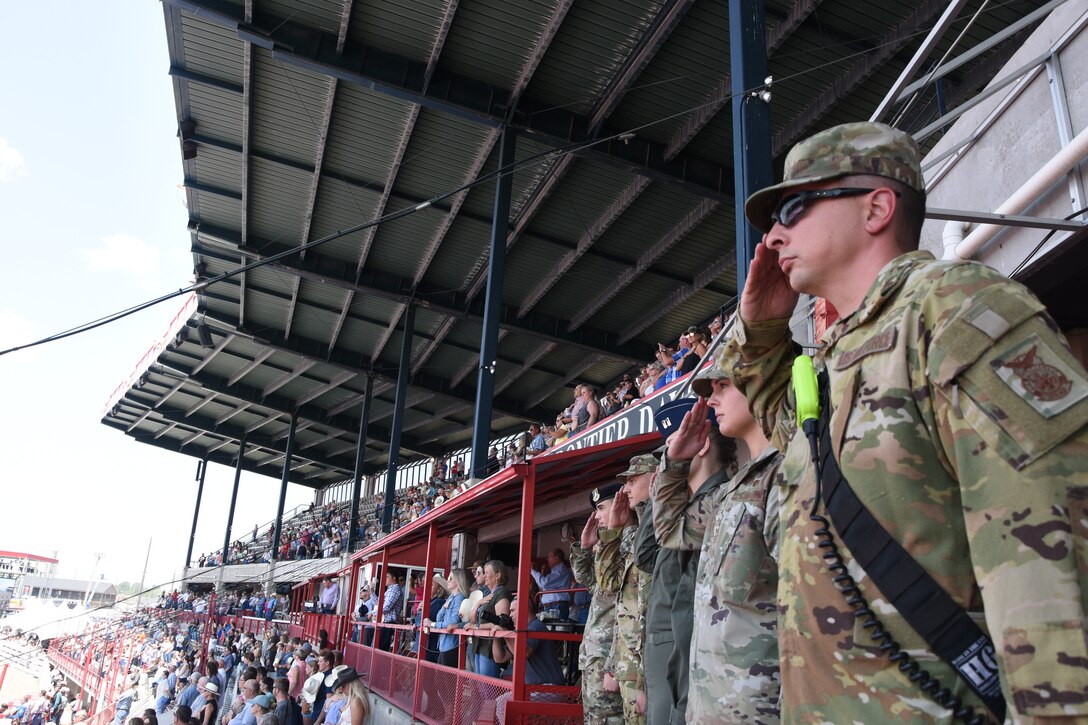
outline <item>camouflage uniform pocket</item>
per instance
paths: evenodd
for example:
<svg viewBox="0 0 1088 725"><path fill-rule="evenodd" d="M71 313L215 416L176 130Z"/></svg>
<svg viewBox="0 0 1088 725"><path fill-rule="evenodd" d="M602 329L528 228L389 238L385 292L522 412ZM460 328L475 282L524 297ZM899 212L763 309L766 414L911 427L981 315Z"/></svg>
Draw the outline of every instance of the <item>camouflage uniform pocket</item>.
<svg viewBox="0 0 1088 725"><path fill-rule="evenodd" d="M1061 716L1088 715L1088 678L1085 673L1088 666L1088 654L1083 621L1066 621L1062 622L1046 622L1006 629L1004 633L1004 660L1007 669L1006 673L1014 704L1021 714L1033 716Z"/></svg>
<svg viewBox="0 0 1088 725"><path fill-rule="evenodd" d="M1011 296L1001 287L992 287L977 294L969 309L952 321L933 339L927 362L927 376L950 396L952 408L1012 467L1019 470L1038 459L1088 422L1088 382L1080 365L1052 329L1041 304L1033 298ZM971 400L961 400L961 391Z"/></svg>

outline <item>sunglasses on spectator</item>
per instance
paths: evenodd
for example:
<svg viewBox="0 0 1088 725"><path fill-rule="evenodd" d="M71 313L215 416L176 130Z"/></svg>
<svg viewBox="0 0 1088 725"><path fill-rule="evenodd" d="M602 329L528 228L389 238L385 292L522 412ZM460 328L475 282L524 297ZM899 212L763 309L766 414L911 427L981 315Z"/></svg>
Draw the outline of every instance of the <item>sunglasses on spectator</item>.
<svg viewBox="0 0 1088 725"><path fill-rule="evenodd" d="M801 191L784 196L779 202L775 210L771 215L772 221L788 228L797 222L805 212L809 203L823 199L863 195L878 190L871 188L834 188L832 189ZM900 196L899 192L895 192L896 196Z"/></svg>

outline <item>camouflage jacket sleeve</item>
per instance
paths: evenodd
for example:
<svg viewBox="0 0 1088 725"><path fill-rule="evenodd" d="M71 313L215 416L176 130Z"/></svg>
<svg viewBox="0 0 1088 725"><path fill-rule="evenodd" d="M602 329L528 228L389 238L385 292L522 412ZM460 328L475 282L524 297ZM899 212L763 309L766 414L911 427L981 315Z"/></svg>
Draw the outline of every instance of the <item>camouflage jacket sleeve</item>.
<svg viewBox="0 0 1088 725"><path fill-rule="evenodd" d="M680 550L697 550L701 547L710 512L703 509L703 505L708 502L704 499L692 505L688 477L691 462L670 460L666 457L663 461L659 474L654 483L652 492L654 528L659 545L664 548Z"/></svg>
<svg viewBox="0 0 1088 725"><path fill-rule="evenodd" d="M1069 350L1041 303L1021 288L1002 279L993 284L990 270L969 272L956 268L941 279L970 293L965 300L928 297L922 315L938 320L925 364L935 394L934 405L943 452L957 475L970 555L984 607L986 621L1007 677L1012 703L1022 716L1046 720L1050 717L1088 716L1088 565L1088 375Z"/></svg>
<svg viewBox="0 0 1088 725"><path fill-rule="evenodd" d="M570 556L571 567L576 581L592 593L596 590L596 578L594 570L594 558L592 550L584 550L578 542L571 543Z"/></svg>
<svg viewBox="0 0 1088 725"><path fill-rule="evenodd" d="M719 359L719 364L746 397L752 413L773 445L783 451L794 432L792 397L790 387L792 363L798 352L790 337L789 318L756 323L744 321L740 316L730 333Z"/></svg>
<svg viewBox="0 0 1088 725"><path fill-rule="evenodd" d="M600 542L600 549L597 573L597 584L601 592L618 593L622 587L625 561L621 551L621 547L626 529L602 529L599 534Z"/></svg>
<svg viewBox="0 0 1088 725"><path fill-rule="evenodd" d="M645 608L639 608L643 600L642 591L649 588L649 576L635 566L634 561L637 526L628 526L623 529L611 529L608 533L620 533L618 554L619 564L615 631L610 652L606 660L606 668L617 680L628 682L636 689L642 689L642 629L644 621Z"/></svg>

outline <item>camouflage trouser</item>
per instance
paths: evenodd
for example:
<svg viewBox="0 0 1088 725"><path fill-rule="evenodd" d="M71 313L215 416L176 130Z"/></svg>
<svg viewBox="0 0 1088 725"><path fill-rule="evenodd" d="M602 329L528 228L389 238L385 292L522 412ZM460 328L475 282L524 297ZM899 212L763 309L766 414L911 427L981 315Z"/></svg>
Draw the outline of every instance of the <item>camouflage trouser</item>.
<svg viewBox="0 0 1088 725"><path fill-rule="evenodd" d="M605 672L603 659L593 659L586 663L582 670L582 696L585 725L622 725L624 721L623 708L619 694L604 692L603 683Z"/></svg>
<svg viewBox="0 0 1088 725"><path fill-rule="evenodd" d="M622 701L624 720L627 725L644 725L645 721L645 717L638 714L637 707L637 698L640 690L634 687L634 683L627 681L620 681L620 694Z"/></svg>

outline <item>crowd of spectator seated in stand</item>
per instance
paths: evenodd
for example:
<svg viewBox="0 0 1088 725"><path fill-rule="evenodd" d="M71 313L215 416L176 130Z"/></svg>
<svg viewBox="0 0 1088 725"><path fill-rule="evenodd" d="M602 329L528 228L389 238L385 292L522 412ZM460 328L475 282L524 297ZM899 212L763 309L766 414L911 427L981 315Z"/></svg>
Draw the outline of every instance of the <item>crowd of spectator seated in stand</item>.
<svg viewBox="0 0 1088 725"><path fill-rule="evenodd" d="M659 342L655 360L644 365L635 376L625 372L619 381L602 395L591 385L575 385L571 404L556 417L554 425L530 424L528 430L506 446L492 446L488 452L486 472L491 475L511 465L523 463L644 398L695 369L713 337L722 329L722 318L721 314L712 319L708 327L690 326L679 335L675 343ZM279 561L330 558L346 553L349 537L350 507L348 502L336 502L309 509L284 523L284 532L278 544L277 557ZM461 456L434 460L431 478L422 483L398 490L393 506L391 531L417 519L459 494L469 473ZM250 536L231 543L228 561L232 564L265 563L271 561L272 525L262 534L256 524ZM362 546L380 539L384 495L378 494L361 499L357 539ZM197 563L201 568L220 564L221 551L201 555Z"/></svg>
<svg viewBox="0 0 1088 725"><path fill-rule="evenodd" d="M529 430L505 451L493 451L497 459L503 463L498 468L528 460L554 446L563 444L570 437L619 412L696 369L714 336L722 329L722 315L714 317L707 328L691 326L679 335L676 344L660 342L654 360L641 367L638 373L633 379L630 373L624 373L616 385L599 397L593 386L580 384L574 387L572 404L558 414L553 426L530 425Z"/></svg>

